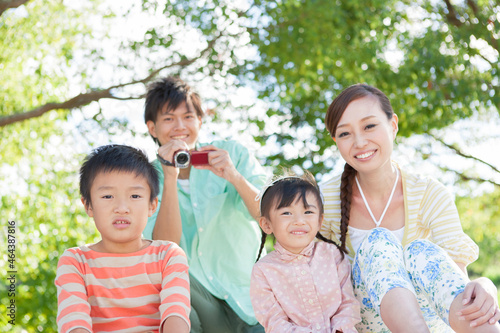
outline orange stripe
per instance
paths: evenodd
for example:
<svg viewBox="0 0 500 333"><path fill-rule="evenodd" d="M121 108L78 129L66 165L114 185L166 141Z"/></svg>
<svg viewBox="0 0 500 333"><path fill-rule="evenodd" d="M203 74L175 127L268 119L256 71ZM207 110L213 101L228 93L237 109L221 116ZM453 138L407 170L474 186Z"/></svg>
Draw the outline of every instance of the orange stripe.
<svg viewBox="0 0 500 333"><path fill-rule="evenodd" d="M93 251L83 251L79 248L75 248L69 249L77 255L82 255L88 260L106 258L132 258L136 256L139 257L149 254L154 254L158 255L160 253L165 252L169 252L169 250L172 246L172 244L166 245L161 244L157 245L151 245L145 249L147 251L141 251L137 252L135 256L131 255L130 253L126 254L105 253Z"/></svg>
<svg viewBox="0 0 500 333"><path fill-rule="evenodd" d="M118 269L113 269L113 267L90 267L86 262L82 271L85 275L85 272L92 272L94 277L98 279L104 279L113 278L117 279L121 278L134 276L137 275L137 272L144 272L144 270L148 274L160 273L162 271L160 262L154 262L152 263L140 263L136 265L125 267L121 267ZM168 266L169 271L171 268L176 271L183 271L186 269L181 269L176 266L187 268L187 266L183 264L172 264Z"/></svg>
<svg viewBox="0 0 500 333"><path fill-rule="evenodd" d="M79 274L75 273L67 273L57 277L56 281L56 285L58 286L62 286L69 283L77 283L81 285L83 281L82 277Z"/></svg>
<svg viewBox="0 0 500 333"><path fill-rule="evenodd" d="M96 318L100 317L105 318L128 317L132 318L138 314L143 315L153 315L159 313L159 309L160 303L150 303L146 305L135 307L126 308L120 307L102 307L92 306L90 314L92 318Z"/></svg>
<svg viewBox="0 0 500 333"><path fill-rule="evenodd" d="M135 318L121 318L110 322L104 323L94 323L93 328L95 332L111 332L121 330L125 330L134 327L143 326L156 328L156 332L157 332L160 324L160 320L151 318L143 318L137 317Z"/></svg>
<svg viewBox="0 0 500 333"><path fill-rule="evenodd" d="M178 305L174 305L170 307L165 312L163 317L162 320L167 317L171 314L175 313L176 314L183 314L184 316L182 317L187 318L188 318L188 316L186 312L186 309Z"/></svg>
<svg viewBox="0 0 500 333"><path fill-rule="evenodd" d="M179 277L175 277L177 278L174 278L170 281L169 281L165 287L173 287L175 286L185 288L188 292L190 289L189 281L188 281L185 279Z"/></svg>
<svg viewBox="0 0 500 333"><path fill-rule="evenodd" d="M82 292L71 292L71 293L65 290L61 290L61 291L58 298L58 303L61 303L67 299L73 296L81 299L86 301L87 299L87 294L86 294Z"/></svg>
<svg viewBox="0 0 500 333"><path fill-rule="evenodd" d="M158 295L161 290L161 284L156 284L154 285L146 283L131 287L123 288L107 288L103 286L99 285L91 285L87 286L87 291L89 296L95 296L114 299L119 299L140 297L144 296L153 295Z"/></svg>
<svg viewBox="0 0 500 333"><path fill-rule="evenodd" d="M61 329L61 332L67 332L73 328L77 326L82 326L88 329L90 330L88 331L92 331L92 327L90 326L88 322L81 320L75 320L64 324Z"/></svg>
<svg viewBox="0 0 500 333"><path fill-rule="evenodd" d="M58 321L69 314L75 312L85 313L89 313L89 306L84 305L87 303L75 303L77 304L72 304L62 309L61 310L57 318Z"/></svg>

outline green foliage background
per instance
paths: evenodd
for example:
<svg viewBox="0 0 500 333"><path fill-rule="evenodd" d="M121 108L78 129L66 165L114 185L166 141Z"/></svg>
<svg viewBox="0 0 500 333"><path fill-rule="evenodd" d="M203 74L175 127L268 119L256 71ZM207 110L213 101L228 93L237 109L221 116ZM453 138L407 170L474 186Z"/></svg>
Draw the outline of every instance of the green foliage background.
<svg viewBox="0 0 500 333"><path fill-rule="evenodd" d="M136 82L129 86L112 89L113 99L128 101L139 100L144 92L147 75L179 75L196 86L215 115L208 119L213 133L223 137L233 129L244 140L254 140L262 146L258 155L269 168L300 166L311 171L320 179L342 163L323 124L325 110L335 95L351 83L364 82L377 86L389 96L400 119L400 135L410 139L418 134L428 133L416 147L412 165L416 168L427 160L438 164L431 157L446 149L433 136L444 137L458 120L478 116L488 117L499 112L498 40L500 32L500 7L496 2L483 0L462 2L451 5L447 1L337 0L244 1L238 5L232 0L174 1L132 1L135 7L109 6L113 1L88 0L75 3L53 0L31 0L21 7L4 12L0 17L0 118L29 111L51 102L63 102L81 93L97 91L128 82ZM4 278L0 284L0 332L56 332L57 291L53 283L58 257L66 248L96 241L98 235L79 200L77 173L82 159L92 146L147 137L145 132L137 131L133 121L123 116L127 108L98 100L70 110L54 110L42 116L0 127L0 213L4 235L0 241L1 249L6 249L7 221L16 221L16 326L10 326L6 312L8 284ZM492 176L480 178L476 160L472 166L464 167L460 163L434 176L445 178L458 189L457 204L465 230L481 247L480 259L468 267L472 276L487 276L500 286L500 210L500 172L495 167L487 169ZM122 18L139 29L145 21L147 25L140 37L113 35L111 21ZM246 87L256 90L258 102L248 105L232 99L238 89ZM467 144L478 144L485 140L467 133ZM8 272L7 252L2 251L1 271ZM192 49L186 48L186 35L197 36ZM462 143L447 140L459 151L469 148ZM472 195L479 184L489 183L489 188ZM129 107L141 113L141 103ZM143 17L140 24L134 18L138 11Z"/></svg>

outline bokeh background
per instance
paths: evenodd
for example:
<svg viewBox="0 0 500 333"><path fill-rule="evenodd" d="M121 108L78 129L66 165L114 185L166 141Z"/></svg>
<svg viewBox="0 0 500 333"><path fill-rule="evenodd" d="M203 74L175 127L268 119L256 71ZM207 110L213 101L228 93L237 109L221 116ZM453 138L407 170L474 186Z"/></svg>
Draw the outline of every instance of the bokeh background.
<svg viewBox="0 0 500 333"><path fill-rule="evenodd" d="M147 84L159 76L178 75L194 87L202 96L206 113L201 140L235 138L251 148L270 174L282 167L310 170L320 181L341 170L343 162L323 124L326 109L335 96L348 85L361 82L376 86L388 95L400 120L394 159L405 168L434 177L444 183L455 197L465 230L481 247L480 259L468 267L471 276L487 276L500 286L500 96L499 67L500 5L498 1L478 0L273 0L164 0L152 1L130 0L1 0L0 5L0 212L1 234L0 332L55 332L57 307L54 279L58 257L66 248L96 241L97 234L92 221L85 214L78 192L78 170L83 158L92 148L109 143L129 144L143 148L153 160L156 148L148 135L143 119L144 94ZM16 250L8 252L8 221L15 221ZM16 271L15 297L9 296L10 283L7 279L11 263ZM16 302L15 326L8 323L7 306L12 298Z"/></svg>

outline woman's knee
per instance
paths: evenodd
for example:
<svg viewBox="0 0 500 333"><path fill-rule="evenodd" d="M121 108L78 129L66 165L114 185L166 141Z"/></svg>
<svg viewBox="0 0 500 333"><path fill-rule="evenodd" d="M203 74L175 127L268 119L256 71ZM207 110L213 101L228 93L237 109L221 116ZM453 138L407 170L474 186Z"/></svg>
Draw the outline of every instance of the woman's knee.
<svg viewBox="0 0 500 333"><path fill-rule="evenodd" d="M371 249L381 250L385 251L387 247L388 248L394 247L399 249L402 245L400 243L391 231L385 228L379 227L371 230L366 236L362 242L358 251L358 253L369 252L371 252Z"/></svg>
<svg viewBox="0 0 500 333"><path fill-rule="evenodd" d="M426 267L430 267L433 263L439 266L441 262L446 262L452 260L448 256L444 250L437 245L428 240L424 239L419 239L413 241L406 246L404 250L404 255L405 265L407 270L410 274L413 272L420 272Z"/></svg>

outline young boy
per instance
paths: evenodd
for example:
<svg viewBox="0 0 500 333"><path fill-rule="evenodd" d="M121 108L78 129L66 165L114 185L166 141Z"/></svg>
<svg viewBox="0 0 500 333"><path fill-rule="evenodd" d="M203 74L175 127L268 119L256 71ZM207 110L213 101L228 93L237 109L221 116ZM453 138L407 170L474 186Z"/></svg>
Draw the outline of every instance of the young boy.
<svg viewBox="0 0 500 333"><path fill-rule="evenodd" d="M80 170L80 190L87 215L93 218L102 239L98 243L67 249L59 259L55 283L58 291L58 315L57 319L59 332L89 332L110 331L137 332L189 332L190 295L187 259L182 249L173 242L143 239L141 235L150 216L155 212L158 201L159 183L157 171L149 162L145 154L138 149L121 145L109 145L98 148L87 157Z"/></svg>

